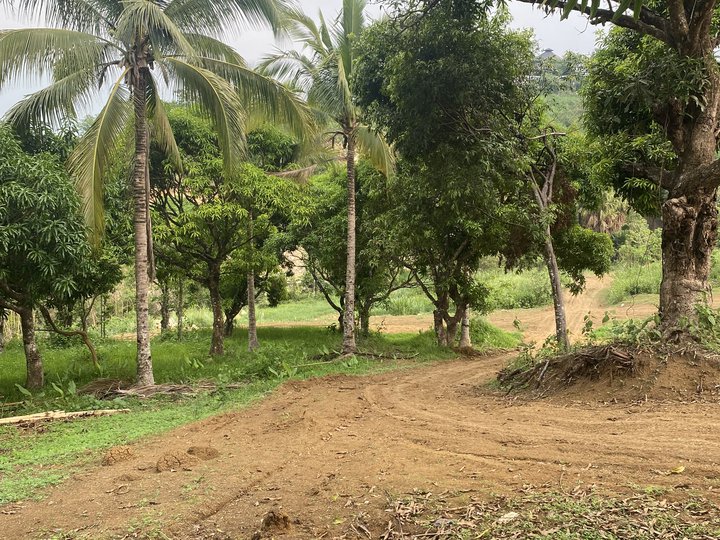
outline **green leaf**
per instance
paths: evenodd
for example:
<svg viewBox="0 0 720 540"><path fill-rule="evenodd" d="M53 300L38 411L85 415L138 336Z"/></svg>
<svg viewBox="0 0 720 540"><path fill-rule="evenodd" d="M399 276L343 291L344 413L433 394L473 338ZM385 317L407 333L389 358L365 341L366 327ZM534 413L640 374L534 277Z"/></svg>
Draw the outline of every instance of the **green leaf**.
<svg viewBox="0 0 720 540"><path fill-rule="evenodd" d="M21 394L25 396L30 398L32 397L32 393L28 390L19 384L16 383L15 386Z"/></svg>
<svg viewBox="0 0 720 540"><path fill-rule="evenodd" d="M639 0L622 0L616 10L612 20L617 21L628 9L633 2Z"/></svg>

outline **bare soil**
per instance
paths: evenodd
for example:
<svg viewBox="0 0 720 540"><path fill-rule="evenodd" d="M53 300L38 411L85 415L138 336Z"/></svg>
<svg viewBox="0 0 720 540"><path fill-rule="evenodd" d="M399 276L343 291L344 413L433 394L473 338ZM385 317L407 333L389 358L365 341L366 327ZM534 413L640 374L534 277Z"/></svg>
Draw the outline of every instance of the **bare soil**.
<svg viewBox="0 0 720 540"><path fill-rule="evenodd" d="M0 509L1 536L8 539L59 538L294 539L380 537L388 524L388 502L407 493L462 494L489 499L492 494L515 495L533 489L566 492L589 489L605 494L633 494L651 485L668 490L668 500L698 495L720 503L720 416L716 402L653 400L625 403L574 396L549 400L519 400L492 391L480 392L512 356L467 358L364 377L338 376L287 383L270 397L250 408L217 416L139 443L114 464L91 467L53 490L44 501L23 503ZM572 329L596 300L581 302L570 302ZM546 336L553 326L550 313L550 325L543 327L533 319L527 322Z"/></svg>

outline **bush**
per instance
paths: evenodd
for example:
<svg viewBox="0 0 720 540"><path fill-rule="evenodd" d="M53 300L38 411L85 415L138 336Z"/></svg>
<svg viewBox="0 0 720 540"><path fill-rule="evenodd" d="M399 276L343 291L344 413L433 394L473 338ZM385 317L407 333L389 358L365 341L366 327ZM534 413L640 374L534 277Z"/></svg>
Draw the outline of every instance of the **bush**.
<svg viewBox="0 0 720 540"><path fill-rule="evenodd" d="M290 297L286 278L284 274L276 273L268 278L266 285L266 294L268 305L271 307L277 307L282 302L288 301Z"/></svg>
<svg viewBox="0 0 720 540"><path fill-rule="evenodd" d="M486 286L489 291L487 303L489 312L500 309L511 309L541 307L552 303L552 294L547 271L541 268L526 270L520 273L506 273L498 269L479 274L477 279Z"/></svg>
<svg viewBox="0 0 720 540"><path fill-rule="evenodd" d="M622 264L630 266L638 266L658 261L661 259L661 229L656 229L651 231L645 218L636 213L631 213L628 217L628 222L622 229L615 239L618 246L617 255L617 260Z"/></svg>
<svg viewBox="0 0 720 540"><path fill-rule="evenodd" d="M608 304L617 304L629 297L640 294L659 294L662 271L662 267L660 262L654 262L644 266L621 266L615 272L613 281L607 292L606 300Z"/></svg>
<svg viewBox="0 0 720 540"><path fill-rule="evenodd" d="M470 332L474 348L479 350L498 349L509 349L516 348L521 342L521 334L508 332L494 326L482 317L474 317L471 321Z"/></svg>

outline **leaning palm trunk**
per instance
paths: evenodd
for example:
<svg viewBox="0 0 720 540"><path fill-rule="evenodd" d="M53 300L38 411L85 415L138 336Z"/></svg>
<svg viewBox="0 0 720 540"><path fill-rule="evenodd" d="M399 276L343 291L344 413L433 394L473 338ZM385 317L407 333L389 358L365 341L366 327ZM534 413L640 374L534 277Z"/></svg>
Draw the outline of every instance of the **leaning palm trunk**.
<svg viewBox="0 0 720 540"><path fill-rule="evenodd" d="M138 66L133 75L133 95L135 122L135 152L133 178L135 253L137 344L137 380L139 385L154 385L149 335L149 308L148 299L149 287L148 264L148 233L147 174L149 145L148 140L146 90L146 67Z"/></svg>
<svg viewBox="0 0 720 540"><path fill-rule="evenodd" d="M356 227L355 174L355 133L349 129L346 133L347 141L347 207L347 242L346 265L345 295L343 325L343 337L342 350L343 354L354 354L357 350L355 338L355 294L356 250Z"/></svg>

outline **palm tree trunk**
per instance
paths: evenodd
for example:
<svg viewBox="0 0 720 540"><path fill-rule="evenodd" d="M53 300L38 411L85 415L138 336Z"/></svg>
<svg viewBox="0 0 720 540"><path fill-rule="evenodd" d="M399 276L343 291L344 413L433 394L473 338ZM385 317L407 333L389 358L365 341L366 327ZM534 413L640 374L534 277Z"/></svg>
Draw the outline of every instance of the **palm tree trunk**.
<svg viewBox="0 0 720 540"><path fill-rule="evenodd" d="M343 333L342 354L353 354L357 352L355 337L355 298L356 258L356 230L355 173L355 135L353 130L347 130L347 153L346 157L347 165L347 243L346 266L345 295L343 323Z"/></svg>
<svg viewBox="0 0 720 540"><path fill-rule="evenodd" d="M42 389L44 383L44 373L42 361L40 353L36 343L33 310L29 308L23 308L19 313L21 322L22 336L27 369L26 384L26 388L34 390Z"/></svg>
<svg viewBox="0 0 720 540"><path fill-rule="evenodd" d="M248 317L248 351L253 352L259 348L259 343L257 335L256 305L255 300L255 276L253 268L247 273L247 295ZM253 216L251 211L249 214L248 229L250 253L250 264L253 264L254 239Z"/></svg>
<svg viewBox="0 0 720 540"><path fill-rule="evenodd" d="M259 343L257 333L256 309L255 296L254 271L251 270L247 276L247 280L248 284L247 289L248 301L248 348L250 352L256 351L259 347Z"/></svg>
<svg viewBox="0 0 720 540"><path fill-rule="evenodd" d="M149 148L148 138L145 67L141 67L136 70L133 82L133 91L135 122L135 149L133 179L134 212L135 256L136 301L137 341L137 383L142 386L154 384L149 335L149 306L148 302L149 290L148 261L148 208L146 180Z"/></svg>

